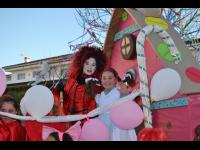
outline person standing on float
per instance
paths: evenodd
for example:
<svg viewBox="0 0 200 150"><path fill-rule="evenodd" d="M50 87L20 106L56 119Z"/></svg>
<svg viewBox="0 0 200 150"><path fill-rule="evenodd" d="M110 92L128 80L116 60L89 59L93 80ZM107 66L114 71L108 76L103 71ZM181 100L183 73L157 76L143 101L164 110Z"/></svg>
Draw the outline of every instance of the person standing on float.
<svg viewBox="0 0 200 150"><path fill-rule="evenodd" d="M74 54L71 65L70 64L68 78L67 82L64 86L63 101L63 107L65 115L86 114L96 108L95 96L103 90L99 83L99 79L101 74L105 67L106 63L106 57L101 49L97 47L91 46L83 46ZM76 122L69 122L69 127L73 125Z"/></svg>

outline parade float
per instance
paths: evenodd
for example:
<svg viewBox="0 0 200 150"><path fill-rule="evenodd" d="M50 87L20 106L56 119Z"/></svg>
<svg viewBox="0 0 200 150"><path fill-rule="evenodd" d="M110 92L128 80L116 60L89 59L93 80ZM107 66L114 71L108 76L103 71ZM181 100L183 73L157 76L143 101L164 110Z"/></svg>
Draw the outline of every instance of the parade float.
<svg viewBox="0 0 200 150"><path fill-rule="evenodd" d="M108 62L108 66L113 67L119 74L122 79L128 71L133 68L136 72L136 84L133 88L133 92L108 106L102 107L98 107L87 114L68 115L58 116L46 116L51 111L54 102L53 95L49 89L41 85L35 85L28 90L21 101L21 110L24 116L15 115L3 112L0 112L1 115L21 120L35 120L41 123L68 122L87 119L86 123L83 125L80 140L88 141L89 140L108 140L107 128L99 120L91 119L106 111L110 110L115 113L111 114L113 121L118 126L125 129L137 128L143 121L145 128L159 128L164 130L169 141L181 141L185 140L192 141L195 137L195 129L200 125L200 67L199 63L192 55L185 43L179 35L161 14L161 9L157 8L116 8L113 12L106 37L103 50L107 57ZM1 75L2 84L0 94L2 95L6 87L5 75ZM138 95L141 100L142 112L139 106L133 101ZM27 112L31 116L25 116Z"/></svg>
<svg viewBox="0 0 200 150"><path fill-rule="evenodd" d="M200 123L200 67L199 63L192 55L190 51L181 37L174 29L167 20L165 20L161 13L161 9L157 8L118 8L114 10L111 20L104 45L104 51L109 59L109 65L116 69L122 78L128 69L133 68L137 69L137 83L140 87L143 111L145 116L144 122L146 127L162 128L166 133L170 141L193 140L195 136L195 129Z"/></svg>

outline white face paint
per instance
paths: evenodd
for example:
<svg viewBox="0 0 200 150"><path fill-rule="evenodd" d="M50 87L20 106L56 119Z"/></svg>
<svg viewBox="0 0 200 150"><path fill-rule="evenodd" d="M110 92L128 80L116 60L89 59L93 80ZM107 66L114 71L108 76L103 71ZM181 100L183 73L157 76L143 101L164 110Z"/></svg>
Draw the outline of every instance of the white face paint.
<svg viewBox="0 0 200 150"><path fill-rule="evenodd" d="M91 57L92 58L87 59L84 63L83 68L83 73L87 75L92 75L96 70L96 60L95 59Z"/></svg>

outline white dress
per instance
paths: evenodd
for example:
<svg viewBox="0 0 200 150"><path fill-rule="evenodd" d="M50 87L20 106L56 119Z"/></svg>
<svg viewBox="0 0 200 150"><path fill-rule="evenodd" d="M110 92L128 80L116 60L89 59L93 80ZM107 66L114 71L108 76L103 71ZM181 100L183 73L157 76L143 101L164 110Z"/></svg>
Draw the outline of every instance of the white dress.
<svg viewBox="0 0 200 150"><path fill-rule="evenodd" d="M108 111L101 114L98 117L98 118L105 123L108 128L109 128L110 134L110 140L113 141L137 141L137 137L135 131L135 129L127 130L118 128L111 120L110 117L110 111ZM98 106L104 106L109 104L119 99L120 97L120 91L116 88L114 88L108 93L106 95L104 91L97 95L95 99Z"/></svg>

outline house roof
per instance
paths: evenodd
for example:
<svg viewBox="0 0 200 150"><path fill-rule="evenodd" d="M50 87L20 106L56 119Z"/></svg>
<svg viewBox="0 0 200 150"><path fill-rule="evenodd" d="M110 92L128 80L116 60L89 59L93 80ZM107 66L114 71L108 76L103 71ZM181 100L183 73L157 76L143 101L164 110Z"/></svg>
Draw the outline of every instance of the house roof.
<svg viewBox="0 0 200 150"><path fill-rule="evenodd" d="M107 32L104 44L103 50L105 53L108 59L109 58L110 58L112 54L112 52L114 45L114 38L116 31L117 33L118 27L119 22L120 24L121 18L120 20L121 15L120 15L124 10L124 8L115 8L113 11L113 12L109 25L108 32Z"/></svg>
<svg viewBox="0 0 200 150"><path fill-rule="evenodd" d="M61 62L70 61L72 57L73 54L65 54L67 55L63 55L52 57L46 58L32 61L24 63L23 63L12 65L7 66L3 67L2 68L6 70L9 69L20 67L22 67L34 65L41 63L43 61L48 61L49 64Z"/></svg>
<svg viewBox="0 0 200 150"><path fill-rule="evenodd" d="M175 44L177 49L180 51L181 57L183 61L178 65L167 60L161 57L160 56L158 61L162 61L165 67L171 68L177 71L181 77L182 81L180 91L181 94L188 94L199 93L199 91L200 87L199 82L194 82L192 78L194 76L198 76L199 70L199 64L198 60L193 57L197 55L192 55L191 53L194 49L192 48L190 44L194 45L199 42L199 39L194 40L190 41L184 41L182 40L180 35L170 24L163 16L159 17L166 22L169 26L166 32L171 36ZM120 25L121 21L121 17L123 12L126 11L133 20L135 22L134 25L136 25L141 29L145 27L146 26L145 19L149 15L145 15L141 12L134 8L117 8L113 10L113 14L110 22L104 45L104 52L107 56L110 64L112 58L112 54L115 44L115 36L119 34L121 37L120 33L124 34L126 30L123 29L123 32L119 30ZM163 41L159 34L151 34L150 36L146 37L150 44L155 50L156 54L157 53L156 49L158 44L163 43ZM186 74L186 70L191 69L191 68L195 68L197 73L193 73L190 77L190 74ZM125 28L129 31L129 27ZM115 63L117 63L116 60ZM131 29L130 32L132 31Z"/></svg>
<svg viewBox="0 0 200 150"><path fill-rule="evenodd" d="M115 8L114 10L113 8L113 13L110 21L108 30L106 36L104 44L103 50L106 55L108 59L110 59L112 55L112 49L113 51L115 41L114 40L115 35L118 31L118 26L121 21L121 15L125 10L132 18L133 16L133 9L135 8ZM200 38L193 40L193 43L191 39L191 41L185 41L185 42L187 46L192 46L190 45L194 43L195 40L195 43L200 43ZM192 50L195 48L191 48Z"/></svg>

